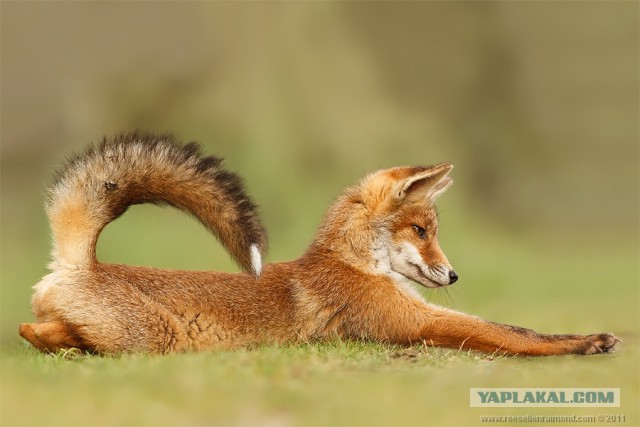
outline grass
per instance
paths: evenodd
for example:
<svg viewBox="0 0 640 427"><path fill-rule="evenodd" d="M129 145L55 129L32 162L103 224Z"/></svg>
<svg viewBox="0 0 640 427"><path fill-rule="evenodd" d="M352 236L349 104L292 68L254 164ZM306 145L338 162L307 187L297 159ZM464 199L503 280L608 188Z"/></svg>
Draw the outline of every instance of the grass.
<svg viewBox="0 0 640 427"><path fill-rule="evenodd" d="M624 412L630 425L634 425L634 399L637 395L637 382L628 375L634 368L637 357L627 349L619 354L588 357L555 357L539 359L495 358L468 352L420 347L403 349L376 344L338 342L166 356L129 355L112 358L76 354L41 355L26 347L16 349L2 360L3 380L2 425L62 425L66 426L109 425L344 425L381 426L414 425L478 425L480 415L523 414L522 408L488 409L468 408L469 387L622 387L623 409L580 408L526 409L526 413L559 415L576 413L583 415Z"/></svg>

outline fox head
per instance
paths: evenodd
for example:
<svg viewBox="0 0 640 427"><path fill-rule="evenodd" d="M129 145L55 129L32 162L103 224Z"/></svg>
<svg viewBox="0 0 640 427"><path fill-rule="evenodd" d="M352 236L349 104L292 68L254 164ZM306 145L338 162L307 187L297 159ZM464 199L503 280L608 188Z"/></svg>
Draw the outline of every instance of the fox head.
<svg viewBox="0 0 640 427"><path fill-rule="evenodd" d="M379 259L390 264L384 266L392 276L399 275L428 287L433 288L453 284L458 278L438 243L438 220L434 202L454 182L448 175L452 168L451 164L443 163L429 167L406 167L390 169L379 173L379 177L373 176L369 186L376 187L375 179L381 179L387 182L377 197L383 196L382 202L378 203L380 219L382 219L382 239L387 252L378 254ZM371 203L376 206L375 194Z"/></svg>
<svg viewBox="0 0 640 427"><path fill-rule="evenodd" d="M358 186L348 189L333 207L325 221L323 239L346 262L372 273L386 275L399 284L417 282L430 289L453 284L458 278L438 243L438 221L434 201L454 182L448 175L452 168L451 163L442 163L433 166L423 167L400 167L378 171L364 178Z"/></svg>

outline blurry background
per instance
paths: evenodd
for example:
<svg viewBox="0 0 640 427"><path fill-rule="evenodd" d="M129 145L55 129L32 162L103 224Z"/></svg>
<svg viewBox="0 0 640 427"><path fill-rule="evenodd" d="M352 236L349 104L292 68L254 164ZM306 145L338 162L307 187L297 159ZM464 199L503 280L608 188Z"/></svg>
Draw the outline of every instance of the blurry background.
<svg viewBox="0 0 640 427"><path fill-rule="evenodd" d="M462 279L448 294L430 293L430 299L495 320L546 328L552 317L556 333L578 324L584 333L617 328L616 332L637 341L639 201L638 2L237 2L2 2L1 35L2 252L0 344L16 343L18 322L30 320L30 287L45 274L49 248L48 227L42 206L45 186L63 157L106 134L135 128L176 132L183 140L200 140L208 152L223 156L230 169L240 172L261 209L271 239L269 261L298 257L312 238L325 208L338 193L370 170L397 165L453 161L456 185L439 201L442 245ZM106 229L99 243L100 260L162 267L235 270L229 258L195 221L171 209L136 207ZM605 311L608 316L584 316Z"/></svg>

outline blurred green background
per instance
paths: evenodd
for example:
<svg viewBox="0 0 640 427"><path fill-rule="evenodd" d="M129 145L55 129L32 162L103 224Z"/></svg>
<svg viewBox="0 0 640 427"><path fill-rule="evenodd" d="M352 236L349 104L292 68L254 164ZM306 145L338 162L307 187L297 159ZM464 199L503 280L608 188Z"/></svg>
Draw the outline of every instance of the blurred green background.
<svg viewBox="0 0 640 427"><path fill-rule="evenodd" d="M247 2L146 3L8 2L2 4L2 343L15 339L15 323L29 318L29 289L45 272L49 247L48 228L42 207L44 188L57 164L67 155L104 135L134 128L176 132L182 139L202 141L207 151L225 157L228 166L245 177L250 192L259 204L271 238L270 261L298 257L312 238L324 209L340 191L370 171L396 165L454 162L456 186L440 201L443 246L462 278L454 303L465 304L474 284L464 278L474 264L493 272L498 283L505 260L485 248L489 240L504 237L505 252L557 250L557 268L578 251L589 251L591 274L606 278L614 267L630 282L638 284L638 263L609 265L597 262L627 251L637 256L639 207L638 128L638 4L622 2L483 2L269 3ZM102 260L178 268L235 268L214 241L195 222L178 212L139 206L106 229L98 247ZM590 291L610 295L612 283L600 283Z"/></svg>
<svg viewBox="0 0 640 427"><path fill-rule="evenodd" d="M1 2L1 268L0 345L5 356L18 348L17 323L31 319L29 304L31 288L46 272L49 247L48 227L42 206L45 186L63 157L106 135L135 128L175 132L184 140L199 140L208 152L224 157L229 168L241 173L260 208L270 236L269 260L295 259L310 242L326 207L341 190L367 173L383 167L452 161L456 185L439 200L442 246L462 279L446 293L425 293L430 300L496 320L554 332L592 333L611 329L623 336L628 349L637 353L639 321L639 4L635 2L503 2ZM236 270L226 254L195 221L174 210L137 206L107 228L99 241L100 260L172 268Z"/></svg>

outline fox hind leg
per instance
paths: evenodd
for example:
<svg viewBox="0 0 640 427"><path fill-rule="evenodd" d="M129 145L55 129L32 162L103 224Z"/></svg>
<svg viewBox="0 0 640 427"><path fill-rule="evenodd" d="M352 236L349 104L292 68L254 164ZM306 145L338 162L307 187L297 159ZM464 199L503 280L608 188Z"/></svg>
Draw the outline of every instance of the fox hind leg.
<svg viewBox="0 0 640 427"><path fill-rule="evenodd" d="M43 323L24 323L20 325L19 330L20 335L40 351L54 353L59 350L71 348L88 349L82 341L69 325L61 321L52 321Z"/></svg>

